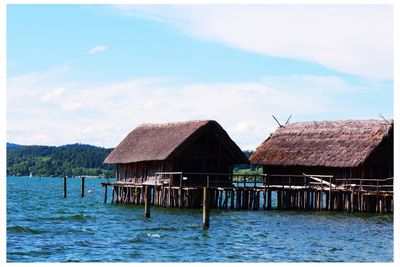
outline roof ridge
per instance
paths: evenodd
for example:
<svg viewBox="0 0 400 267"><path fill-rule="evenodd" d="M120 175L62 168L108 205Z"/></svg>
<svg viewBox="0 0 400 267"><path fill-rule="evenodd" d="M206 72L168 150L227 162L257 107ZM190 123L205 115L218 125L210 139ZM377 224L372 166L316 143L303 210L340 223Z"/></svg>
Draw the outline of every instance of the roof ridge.
<svg viewBox="0 0 400 267"><path fill-rule="evenodd" d="M388 120L380 119L346 119L342 120L317 120L309 121L297 122L293 122L286 125L303 124L310 124L315 123L313 124L326 123L345 123L358 122L362 123L369 122L383 122L384 124L388 124L388 122L392 123L395 121L392 119L386 119Z"/></svg>
<svg viewBox="0 0 400 267"><path fill-rule="evenodd" d="M190 120L188 121L178 121L174 122L156 123L143 123L138 126L138 128L146 128L144 127L153 128L157 128L168 127L185 125L189 124L198 123L207 123L214 120Z"/></svg>

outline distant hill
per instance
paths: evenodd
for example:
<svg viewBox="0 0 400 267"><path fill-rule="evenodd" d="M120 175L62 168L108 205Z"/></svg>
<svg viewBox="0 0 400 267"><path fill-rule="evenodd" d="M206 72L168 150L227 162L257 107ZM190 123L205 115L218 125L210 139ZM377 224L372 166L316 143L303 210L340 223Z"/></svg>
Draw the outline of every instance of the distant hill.
<svg viewBox="0 0 400 267"><path fill-rule="evenodd" d="M17 148L15 147L19 147L22 145L12 143L8 143L7 141L6 146L6 148L8 149Z"/></svg>
<svg viewBox="0 0 400 267"><path fill-rule="evenodd" d="M7 143L7 175L19 175L23 176L31 174L35 176L72 176L91 175L95 176L102 175L107 177L111 177L115 175L115 165L103 164L104 159L112 150L112 148L108 149L84 144L75 144L59 146L43 146L31 145L29 146Z"/></svg>

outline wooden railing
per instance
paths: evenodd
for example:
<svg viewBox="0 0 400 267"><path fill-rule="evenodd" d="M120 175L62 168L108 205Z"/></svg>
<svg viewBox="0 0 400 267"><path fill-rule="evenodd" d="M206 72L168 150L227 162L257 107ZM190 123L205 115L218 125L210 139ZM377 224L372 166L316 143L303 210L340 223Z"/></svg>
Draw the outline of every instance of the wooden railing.
<svg viewBox="0 0 400 267"><path fill-rule="evenodd" d="M325 175L310 175L304 174L300 175L286 174L243 174L221 173L208 173L186 172L157 172L156 175L155 181L168 179L171 184L182 186L188 186L192 185L214 187L222 186L226 187L230 185L233 186L252 187L279 186L302 186L311 187L316 186L323 187L323 186L335 188L337 186L332 183L333 176ZM225 177L228 176L228 179L221 179L221 177Z"/></svg>
<svg viewBox="0 0 400 267"><path fill-rule="evenodd" d="M156 172L153 176L149 178L143 183L155 185L167 185L183 187L192 186L223 187L271 187L287 186L290 188L294 186L299 186L307 188L318 188L318 190L327 190L331 191L339 186L350 190L373 191L393 191L393 177L384 179L341 178L335 178L331 175L290 174L244 174L222 173L177 172ZM124 181L142 184L141 178L129 178Z"/></svg>
<svg viewBox="0 0 400 267"><path fill-rule="evenodd" d="M342 186L347 187L351 187L349 188L353 190L370 191L387 191L392 192L393 190L393 177L389 177L391 178L381 179L370 179L354 178L340 179L336 179L336 181L340 183Z"/></svg>

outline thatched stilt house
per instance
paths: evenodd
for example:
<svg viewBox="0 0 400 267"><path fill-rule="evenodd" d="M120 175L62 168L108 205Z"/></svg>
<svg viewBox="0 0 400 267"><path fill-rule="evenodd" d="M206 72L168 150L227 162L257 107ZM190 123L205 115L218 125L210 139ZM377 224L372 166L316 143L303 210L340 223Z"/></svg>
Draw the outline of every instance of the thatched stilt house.
<svg viewBox="0 0 400 267"><path fill-rule="evenodd" d="M379 120L346 120L344 121L327 121L294 123L282 126L273 133L256 150L250 158L251 164L262 165L265 173L282 174L321 174L332 175L336 178L343 178L380 179L393 177L393 121Z"/></svg>
<svg viewBox="0 0 400 267"><path fill-rule="evenodd" d="M109 155L103 163L110 163L117 164L117 181L130 181L138 183L142 183L154 178L156 172L184 172L207 173L229 173L232 169L232 164L248 163L248 160L237 145L233 142L224 129L216 122L216 121L208 120L203 121L193 121L159 124L144 124L139 126L129 133L125 138ZM204 184L204 176L197 176L189 177L187 183L191 185ZM223 176L219 177L213 177L213 179L225 179L229 181L229 176ZM174 180L175 186L179 181Z"/></svg>

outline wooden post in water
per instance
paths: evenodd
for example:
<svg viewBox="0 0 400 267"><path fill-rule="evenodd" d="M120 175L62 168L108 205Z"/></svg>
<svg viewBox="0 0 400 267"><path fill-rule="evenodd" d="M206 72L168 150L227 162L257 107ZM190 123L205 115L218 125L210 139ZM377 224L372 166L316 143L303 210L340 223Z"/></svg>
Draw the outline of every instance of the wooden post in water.
<svg viewBox="0 0 400 267"><path fill-rule="evenodd" d="M331 197L332 183L332 177L328 178L330 179L329 190L329 197L328 206L328 210L331 210L331 204L332 202Z"/></svg>
<svg viewBox="0 0 400 267"><path fill-rule="evenodd" d="M146 218L150 218L150 200L151 202L150 198L151 198L149 187L149 186L145 185L147 186L144 186L144 199L145 209L144 214Z"/></svg>
<svg viewBox="0 0 400 267"><path fill-rule="evenodd" d="M269 211L272 207L272 193L271 189L268 189L267 204L267 208Z"/></svg>
<svg viewBox="0 0 400 267"><path fill-rule="evenodd" d="M319 196L319 200L318 207L320 212L322 209L323 203L322 199L323 193L322 187L323 189L323 180L321 176L320 181L320 189Z"/></svg>
<svg viewBox="0 0 400 267"><path fill-rule="evenodd" d="M230 209L234 209L235 204L234 203L235 190L233 189L232 189L230 197L231 197L230 202Z"/></svg>
<svg viewBox="0 0 400 267"><path fill-rule="evenodd" d="M279 211L282 207L281 206L281 197L282 199L281 194L282 194L281 192L283 191L279 190L277 192L277 208Z"/></svg>
<svg viewBox="0 0 400 267"><path fill-rule="evenodd" d="M210 209L208 195L209 197L208 187L203 187L203 223L202 225L203 229L207 229L209 228L210 218Z"/></svg>
<svg viewBox="0 0 400 267"><path fill-rule="evenodd" d="M84 192L85 178L83 175L81 178L81 197L84 197Z"/></svg>
<svg viewBox="0 0 400 267"><path fill-rule="evenodd" d="M241 191L239 188L236 192L236 208L239 209L241 208Z"/></svg>
<svg viewBox="0 0 400 267"><path fill-rule="evenodd" d="M183 173L181 173L180 176L179 192L179 204L178 202L179 208L183 208L183 196L182 187L183 177Z"/></svg>
<svg viewBox="0 0 400 267"><path fill-rule="evenodd" d="M267 199L266 195L267 193L266 188L264 185L263 196L263 210L266 210L266 205Z"/></svg>
<svg viewBox="0 0 400 267"><path fill-rule="evenodd" d="M67 178L65 175L63 179L64 184L63 188L64 198L68 197L67 196Z"/></svg>
<svg viewBox="0 0 400 267"><path fill-rule="evenodd" d="M108 185L107 184L103 185L105 186L105 192L104 199L104 203L107 203L107 193Z"/></svg>

